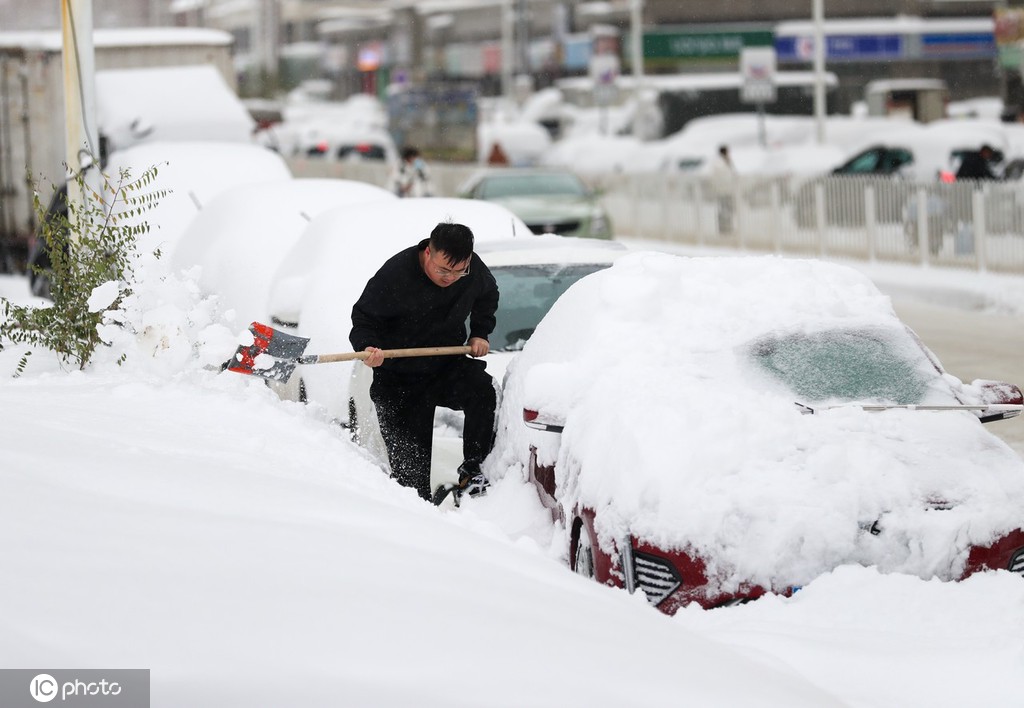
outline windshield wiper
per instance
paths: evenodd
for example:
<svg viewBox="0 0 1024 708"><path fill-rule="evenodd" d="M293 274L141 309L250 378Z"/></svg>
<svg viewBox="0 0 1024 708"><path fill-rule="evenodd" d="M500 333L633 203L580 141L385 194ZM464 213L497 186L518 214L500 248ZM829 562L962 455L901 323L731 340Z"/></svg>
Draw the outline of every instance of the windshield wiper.
<svg viewBox="0 0 1024 708"><path fill-rule="evenodd" d="M982 422L1011 418L1020 415L1024 409L1024 405L1016 404L965 404L943 405L889 404L871 404L851 403L833 406L824 406L815 408L799 402L794 402L802 414L813 414L819 411L853 407L858 407L867 411L905 410L926 411L971 411L986 414L981 417Z"/></svg>

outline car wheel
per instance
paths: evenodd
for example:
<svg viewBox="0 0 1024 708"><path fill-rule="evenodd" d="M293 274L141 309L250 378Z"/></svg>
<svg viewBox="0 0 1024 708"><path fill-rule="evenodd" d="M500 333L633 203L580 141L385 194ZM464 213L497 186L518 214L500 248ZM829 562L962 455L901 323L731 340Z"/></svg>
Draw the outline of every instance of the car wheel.
<svg viewBox="0 0 1024 708"><path fill-rule="evenodd" d="M572 560L573 564L572 570L581 575L592 579L595 577L594 568L593 548L589 533L584 523L578 520L576 525L578 530L575 535L574 552Z"/></svg>

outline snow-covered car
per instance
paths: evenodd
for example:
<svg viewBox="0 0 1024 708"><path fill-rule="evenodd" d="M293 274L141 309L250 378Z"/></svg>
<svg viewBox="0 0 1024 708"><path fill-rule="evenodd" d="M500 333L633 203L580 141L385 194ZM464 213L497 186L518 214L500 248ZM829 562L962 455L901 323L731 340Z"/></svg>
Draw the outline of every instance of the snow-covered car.
<svg viewBox="0 0 1024 708"><path fill-rule="evenodd" d="M304 157L351 162L379 162L394 167L399 161L398 149L387 127L387 113L378 100L367 95L357 95L341 103L313 101L288 104L283 111L283 120L258 133L256 140L288 157Z"/></svg>
<svg viewBox="0 0 1024 708"><path fill-rule="evenodd" d="M148 222L150 230L139 239L140 252L160 248L165 258L171 256L178 240L193 218L217 195L234 186L291 178L291 172L281 156L256 144L206 141L154 142L143 143L111 154L104 171L115 185L122 170L128 170L131 178L139 178L148 168L157 167L157 174L150 187L155 190L168 190L167 194L157 202L154 208L139 215L127 217L127 222Z"/></svg>
<svg viewBox="0 0 1024 708"><path fill-rule="evenodd" d="M281 156L263 147L250 143L213 140L203 141L173 141L151 140L112 152L102 169L102 177L96 177L97 187L122 227L147 225L149 229L137 236L136 245L140 254L159 250L164 258L171 257L182 234L196 215L220 193L233 187L268 181L292 179L291 172ZM151 168L157 168L152 183L130 195L136 199L145 191L167 193L154 201L151 208L139 211L126 202L123 192L115 200L114 193L123 179L126 184L139 179ZM32 249L31 264L44 273L32 272L32 290L40 296L49 297L48 271L51 263L44 239L38 238ZM61 185L47 211L47 221L66 211L66 185Z"/></svg>
<svg viewBox="0 0 1024 708"><path fill-rule="evenodd" d="M955 580L987 567L1024 574L1024 461L981 423L1020 414L1023 401L1018 386L979 380L967 385L943 370L935 357L896 316L889 301L867 278L850 268L822 262L762 257L686 258L658 253L630 253L611 268L581 280L558 300L507 372L498 422L497 446L483 471L497 477L520 469L552 513L570 567L605 584L643 591L650 602L669 614L692 602L711 607L752 599L767 593L788 594L840 565L855 564L927 578Z"/></svg>
<svg viewBox="0 0 1024 708"><path fill-rule="evenodd" d="M570 171L552 168L538 169L514 169L483 170L471 176L459 189L459 195L466 198L484 200L502 204L522 218L534 233L551 233L567 236L610 239L613 235L610 219L594 192L576 175Z"/></svg>
<svg viewBox="0 0 1024 708"><path fill-rule="evenodd" d="M545 235L530 235L519 239L481 243L475 250L494 275L499 291L499 303L496 315L496 326L489 339L491 351L484 359L489 373L499 385L509 364L529 339L541 320L559 297L581 278L608 267L627 252L621 243ZM350 426L358 442L369 450L382 466L388 467L387 457L374 406L368 395L373 372L366 366L355 366L349 389ZM456 470L463 460L461 438L464 417L460 411L438 408L435 414L435 430L431 467L432 487L457 479Z"/></svg>
<svg viewBox="0 0 1024 708"><path fill-rule="evenodd" d="M269 301L271 324L274 328L310 339L306 353L350 352L351 310L368 280L386 260L399 251L426 238L439 222L450 221L465 224L473 231L478 248L486 241L525 237L531 234L523 221L500 205L470 200L447 198L396 199L385 203L350 205L329 210L314 218L282 261L271 279ZM348 385L352 363L300 367L287 383L274 385L279 395L288 400L305 400L323 406L333 418L345 422L349 420Z"/></svg>
<svg viewBox="0 0 1024 708"><path fill-rule="evenodd" d="M321 213L347 205L375 203L382 209L397 198L389 191L368 183L341 179L287 179L235 186L214 197L191 221L178 242L171 262L178 270L200 265L198 283L205 292L217 294L223 309L234 309L237 322L244 327L254 320L265 321L269 318L268 301L271 280L277 268L312 220Z"/></svg>

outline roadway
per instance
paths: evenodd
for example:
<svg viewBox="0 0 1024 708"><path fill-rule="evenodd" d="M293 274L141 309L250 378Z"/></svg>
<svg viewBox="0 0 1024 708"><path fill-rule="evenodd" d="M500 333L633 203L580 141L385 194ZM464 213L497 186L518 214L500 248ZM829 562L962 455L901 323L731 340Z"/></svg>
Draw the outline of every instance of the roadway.
<svg viewBox="0 0 1024 708"><path fill-rule="evenodd" d="M967 383L978 378L1010 382L1024 387L1024 354L1021 347L1024 342L1024 316L1010 315L968 310L922 302L915 299L893 295L893 306L900 318L911 327L940 360L947 372ZM1004 440L1024 457L1024 415L1011 419L987 424L987 429Z"/></svg>

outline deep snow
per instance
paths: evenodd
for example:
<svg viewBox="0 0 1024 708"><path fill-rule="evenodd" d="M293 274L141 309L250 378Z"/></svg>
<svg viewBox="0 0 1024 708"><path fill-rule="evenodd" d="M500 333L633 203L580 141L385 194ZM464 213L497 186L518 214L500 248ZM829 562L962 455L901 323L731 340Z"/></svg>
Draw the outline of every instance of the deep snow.
<svg viewBox="0 0 1024 708"><path fill-rule="evenodd" d="M279 402L260 382L214 370L233 350L239 333L193 283L161 272L160 263L142 270L147 283L126 305L126 326L107 330L112 342L88 372L63 372L46 353L36 353L24 377L0 379L0 437L5 461L0 470L0 562L6 582L0 583L0 660L5 667L152 668L152 705L534 705L688 705L1016 706L1024 665L1024 581L1002 570L951 584L847 565L824 575L790 598L769 597L743 607L711 611L691 608L670 619L649 608L643 599L577 579L554 554L547 514L521 480L506 477L484 499L468 501L459 511L438 511L384 477L318 407ZM23 278L0 277L0 295L29 300ZM0 351L0 370L11 372L21 351ZM124 367L113 363L121 350L129 354Z"/></svg>

